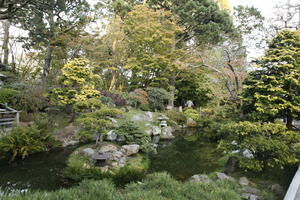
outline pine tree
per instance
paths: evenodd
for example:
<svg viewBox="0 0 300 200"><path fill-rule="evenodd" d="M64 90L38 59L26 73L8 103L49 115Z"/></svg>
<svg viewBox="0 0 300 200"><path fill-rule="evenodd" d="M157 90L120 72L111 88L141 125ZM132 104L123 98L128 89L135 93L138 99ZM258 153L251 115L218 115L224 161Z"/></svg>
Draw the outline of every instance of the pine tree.
<svg viewBox="0 0 300 200"><path fill-rule="evenodd" d="M292 129L293 119L299 116L300 110L300 98L299 94L300 90L300 31L291 31L287 30L281 32L272 40L266 53L258 62L260 69L251 74L247 83L245 93L248 93L248 97L244 100L251 101L258 113L274 117L284 116L286 119L286 125L288 129Z"/></svg>

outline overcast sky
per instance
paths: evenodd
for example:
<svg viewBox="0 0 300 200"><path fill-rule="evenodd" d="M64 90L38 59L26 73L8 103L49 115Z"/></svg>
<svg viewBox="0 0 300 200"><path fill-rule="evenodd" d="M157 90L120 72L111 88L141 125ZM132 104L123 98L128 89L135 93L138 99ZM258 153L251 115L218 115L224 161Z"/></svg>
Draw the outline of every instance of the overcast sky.
<svg viewBox="0 0 300 200"><path fill-rule="evenodd" d="M284 2L288 2L289 0L229 0L230 4L234 7L238 5L244 5L253 6L257 8L262 12L264 16L267 16L271 14L273 9L276 4L279 4ZM290 0L290 1L291 3L299 1L300 0Z"/></svg>

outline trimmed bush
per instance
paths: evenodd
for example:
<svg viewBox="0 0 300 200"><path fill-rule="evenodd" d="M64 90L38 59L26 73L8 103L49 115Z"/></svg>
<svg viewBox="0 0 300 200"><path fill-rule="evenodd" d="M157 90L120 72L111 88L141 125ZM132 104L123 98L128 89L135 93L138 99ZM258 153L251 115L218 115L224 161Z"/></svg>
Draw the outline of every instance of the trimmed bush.
<svg viewBox="0 0 300 200"><path fill-rule="evenodd" d="M122 123L115 131L117 135L124 138L126 144L136 144L140 145L141 150L146 153L152 153L156 152L151 142L151 137L136 124L135 122L131 121L126 121Z"/></svg>
<svg viewBox="0 0 300 200"><path fill-rule="evenodd" d="M245 122L234 123L234 122L222 125L218 131L220 135L227 136L224 140L221 141L219 147L228 152L238 150L242 153L238 154L240 162L240 167L246 169L257 171L261 171L266 168L283 167L289 164L299 164L300 158L299 144L300 142L300 134L297 132L287 130L284 124L264 123L253 122L243 121ZM240 155L246 150L254 156L247 157Z"/></svg>
<svg viewBox="0 0 300 200"><path fill-rule="evenodd" d="M111 181L109 180L96 181L86 180L80 183L79 186L67 189L63 189L51 192L40 192L30 193L23 195L18 195L10 197L4 195L3 200L20 200L18 199L27 200L38 200L42 199L44 200L61 199L68 200L79 199L92 200L96 199L111 200L134 200L138 199L149 200L165 200L169 199L176 200L189 200L193 199L206 200L241 200L241 197L238 193L238 188L236 184L228 181L222 181L212 182L208 184L201 183L187 182L183 183L175 180L169 175L165 173L155 173L147 176L145 180L141 183L132 183L128 185L123 189L117 189Z"/></svg>
<svg viewBox="0 0 300 200"><path fill-rule="evenodd" d="M165 113L169 119L176 122L177 124L184 125L186 122L186 117L184 113L183 112L179 112L174 110L169 110Z"/></svg>

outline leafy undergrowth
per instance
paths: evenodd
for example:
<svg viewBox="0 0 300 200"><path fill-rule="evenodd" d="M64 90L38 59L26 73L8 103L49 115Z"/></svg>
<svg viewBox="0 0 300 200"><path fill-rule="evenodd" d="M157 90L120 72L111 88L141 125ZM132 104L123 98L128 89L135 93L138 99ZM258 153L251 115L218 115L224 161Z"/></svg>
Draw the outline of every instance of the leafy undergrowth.
<svg viewBox="0 0 300 200"><path fill-rule="evenodd" d="M240 177L244 176L248 178L252 186L253 186L262 191L262 193L263 199L282 200L285 194L279 195L273 194L275 193L271 191L270 187L274 184L278 184L283 187L283 188L286 192L288 188L298 167L296 166L287 166L286 168L282 169L277 168L266 170L262 172L257 172L247 171L249 172L242 171L238 171L232 174L232 176L237 178Z"/></svg>
<svg viewBox="0 0 300 200"><path fill-rule="evenodd" d="M28 193L24 195L4 196L2 200L41 200L39 199L48 200L56 200L61 199L68 200L79 199L92 200L96 199L111 200L134 200L138 199L149 200L189 200L193 199L202 200L242 200L238 192L238 188L235 183L218 181L207 184L200 183L186 182L184 183L177 181L165 173L155 173L147 176L142 183L133 183L129 184L123 189L118 189L110 180L104 179L106 180L96 181L86 180L80 183L79 186L68 189L64 189L52 192L44 192Z"/></svg>

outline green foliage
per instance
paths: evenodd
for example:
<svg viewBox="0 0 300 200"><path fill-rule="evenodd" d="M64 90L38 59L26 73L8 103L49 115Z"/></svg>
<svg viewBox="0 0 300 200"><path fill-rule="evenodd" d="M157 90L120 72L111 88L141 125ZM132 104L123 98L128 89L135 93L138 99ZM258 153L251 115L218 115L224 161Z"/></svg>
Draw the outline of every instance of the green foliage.
<svg viewBox="0 0 300 200"><path fill-rule="evenodd" d="M118 109L114 108L110 108L104 105L99 109L92 112L86 113L81 115L76 121L77 123L81 125L83 129L81 131L79 134L80 139L86 141L92 140L92 139L94 135L98 135L100 142L102 142L102 138L104 134L106 134L109 129L113 128L113 124L109 118L112 117L116 117L121 115L122 111Z"/></svg>
<svg viewBox="0 0 300 200"><path fill-rule="evenodd" d="M134 181L139 181L145 177L147 170L149 166L149 161L147 157L143 155L138 154L133 157L128 158L126 166L120 168L116 167L106 172L102 172L98 166L94 166L93 161L88 157L82 154L75 150L70 156L67 163L68 165L64 170L64 175L69 178L78 182L87 179L101 180L105 178L111 178L117 186L123 186L128 183Z"/></svg>
<svg viewBox="0 0 300 200"><path fill-rule="evenodd" d="M170 93L165 90L166 89L160 88L150 87L148 88L147 89L148 95L148 99L149 105L152 110L163 110L165 109L165 105L166 103L171 97Z"/></svg>
<svg viewBox="0 0 300 200"><path fill-rule="evenodd" d="M45 85L39 85L35 83L30 83L32 84L27 84L19 93L17 96L16 104L17 108L21 110L29 113L30 112L37 113L35 112L46 110L44 109L50 106L49 98L47 96L48 91Z"/></svg>
<svg viewBox="0 0 300 200"><path fill-rule="evenodd" d="M150 0L149 3L151 6L169 10L174 14L178 16L178 24L184 27L183 36L186 42L191 39L195 40L197 45L216 44L224 39L224 34L232 31L233 27L232 20L227 11L220 9L216 2L212 1L194 0L190 0L187 2L180 0L170 0L166 1L154 0Z"/></svg>
<svg viewBox="0 0 300 200"><path fill-rule="evenodd" d="M185 110L184 113L184 114L186 118L190 118L194 120L195 121L199 121L200 119L200 115L198 111L192 108L189 108Z"/></svg>
<svg viewBox="0 0 300 200"><path fill-rule="evenodd" d="M139 104L139 109L141 109L143 111L150 111L151 110L149 104L141 104L140 106Z"/></svg>
<svg viewBox="0 0 300 200"><path fill-rule="evenodd" d="M62 87L53 89L53 95L59 106L65 106L67 105L72 106L73 110L78 111L85 109L95 109L99 107L101 103L99 99L100 93L96 88L96 87L100 80L99 76L94 74L88 60L79 58L72 60L65 64L61 71L62 75L57 78Z"/></svg>
<svg viewBox="0 0 300 200"><path fill-rule="evenodd" d="M257 122L253 123L254 122L243 121L245 122L233 123L229 123L222 125L218 131L220 135L221 134L227 138L220 143L220 148L224 149L229 152L236 150L242 150L248 149L252 153L254 157L253 159L240 156L240 167L251 170L257 171L261 171L267 168L281 167L282 168L289 164L299 164L300 155L299 150L295 148L300 141L299 133L291 131L287 131L284 125L280 124L268 123L264 123L262 124Z"/></svg>
<svg viewBox="0 0 300 200"><path fill-rule="evenodd" d="M11 132L5 136L0 138L0 151L1 159L9 159L11 162L17 158L21 158L23 159L27 157L31 154L48 150L58 146L58 142L54 138L53 136L45 132L44 130L40 129L36 126L29 126L31 127L23 126L18 126L20 127L13 128Z"/></svg>
<svg viewBox="0 0 300 200"><path fill-rule="evenodd" d="M153 153L155 152L155 148L153 146L151 142L151 137L143 130L133 121L125 121L115 130L116 134L121 137L124 137L126 145L127 144L138 144L143 152L149 153Z"/></svg>
<svg viewBox="0 0 300 200"><path fill-rule="evenodd" d="M136 89L132 92L129 94L131 105L135 107L135 108L139 105L144 105L148 104L148 93L144 90L139 88L137 89Z"/></svg>
<svg viewBox="0 0 300 200"><path fill-rule="evenodd" d="M186 122L186 117L184 113L183 112L179 112L174 110L168 110L166 113L167 117L171 120L176 122L177 124L184 125Z"/></svg>
<svg viewBox="0 0 300 200"><path fill-rule="evenodd" d="M300 52L300 31L282 31L272 40L266 53L258 62L260 69L250 74L249 80L247 82L244 94L244 101L248 110L254 107L254 109L257 113L256 117L274 118L282 116L287 117L287 127L291 130L293 118L298 116L300 111L300 105L299 88L300 84L298 80L300 75L299 67L300 63L299 50Z"/></svg>
<svg viewBox="0 0 300 200"><path fill-rule="evenodd" d="M130 55L125 68L131 70L132 74L130 78L130 85L132 89L138 88L157 87L161 87L167 89L169 85L174 84L169 80L175 78L177 71L181 68L183 68L181 63L186 57L184 49L176 49L176 34L180 33L182 30L176 23L176 19L171 14L171 13L164 10L153 10L143 5L137 5L132 11L128 13L124 21L124 30L127 36L128 46L130 50Z"/></svg>
<svg viewBox="0 0 300 200"><path fill-rule="evenodd" d="M176 104L182 106L183 106L183 102L185 102L188 100L192 100L193 102L197 107L204 106L211 100L211 94L212 92L208 84L208 80L205 76L202 71L199 72L195 70L191 70L180 74L178 78L179 80L175 82L175 86L178 92L176 95Z"/></svg>
<svg viewBox="0 0 300 200"><path fill-rule="evenodd" d="M19 92L13 89L7 88L0 88L0 103L6 103L10 105L13 103L14 103L14 101L18 93Z"/></svg>
<svg viewBox="0 0 300 200"><path fill-rule="evenodd" d="M21 200L56 199L62 199L66 200L81 199L91 200L95 199L116 200L133 200L137 199L150 200L165 200L169 199L176 200L204 199L215 200L241 200L236 184L230 182L224 181L212 182L208 184L200 183L186 182L184 183L177 181L165 173L157 173L148 175L142 184L134 183L129 184L122 190L116 188L112 182L108 180L96 181L86 180L82 182L77 187L50 192L40 192L30 193L23 195L10 197L4 196L2 200L16 200L23 199Z"/></svg>

